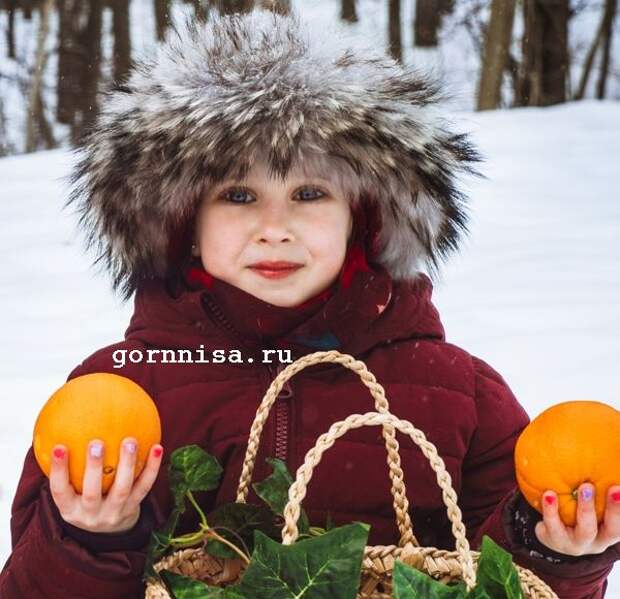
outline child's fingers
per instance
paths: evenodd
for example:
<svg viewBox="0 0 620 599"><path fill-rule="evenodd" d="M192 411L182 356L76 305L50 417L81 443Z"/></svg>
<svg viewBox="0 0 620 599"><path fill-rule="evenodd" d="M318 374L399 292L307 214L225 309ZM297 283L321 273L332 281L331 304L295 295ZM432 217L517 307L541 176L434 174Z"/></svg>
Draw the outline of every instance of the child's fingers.
<svg viewBox="0 0 620 599"><path fill-rule="evenodd" d="M70 482L68 467L68 449L62 445L58 445L53 448L51 456L50 465L49 485L52 497L61 514L65 514L70 512L76 500L77 495L73 487Z"/></svg>
<svg viewBox="0 0 620 599"><path fill-rule="evenodd" d="M135 438L128 437L120 443L118 466L114 480L107 497L107 501L122 507L128 499L131 493L134 482L134 471L138 446Z"/></svg>
<svg viewBox="0 0 620 599"><path fill-rule="evenodd" d="M557 495L552 491L548 490L543 493L542 501L543 511L543 522L537 524L536 529L540 541L551 548L561 546L565 546L567 542L570 543L566 528L559 515Z"/></svg>
<svg viewBox="0 0 620 599"><path fill-rule="evenodd" d="M93 514L98 512L102 501L102 467L105 449L103 441L99 440L91 440L87 448L86 463L83 479L83 484L81 500L84 510L89 513Z"/></svg>
<svg viewBox="0 0 620 599"><path fill-rule="evenodd" d="M607 492L607 499L604 519L599 532L602 542L606 547L614 544L620 541L620 486L616 485L609 488Z"/></svg>
<svg viewBox="0 0 620 599"><path fill-rule="evenodd" d="M577 522L574 531L574 540L578 545L589 544L597 537L598 527L594 498L595 490L593 484L585 483L579 486L577 514Z"/></svg>
<svg viewBox="0 0 620 599"><path fill-rule="evenodd" d="M163 458L163 447L157 443L151 447L145 468L135 482L129 501L140 504L152 487L157 477Z"/></svg>

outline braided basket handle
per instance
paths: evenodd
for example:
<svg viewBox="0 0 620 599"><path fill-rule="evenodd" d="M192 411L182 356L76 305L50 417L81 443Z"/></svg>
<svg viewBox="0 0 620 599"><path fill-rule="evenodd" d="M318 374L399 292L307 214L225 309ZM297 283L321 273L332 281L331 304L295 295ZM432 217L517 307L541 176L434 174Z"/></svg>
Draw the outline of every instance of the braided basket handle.
<svg viewBox="0 0 620 599"><path fill-rule="evenodd" d="M254 468L261 434L271 408L286 381L294 375L309 366L326 362L340 363L357 374L375 399L375 409L381 413L389 413L389 407L384 388L379 384L363 362L348 354L341 353L336 350L314 352L297 359L276 376L267 390L259 407L251 428L245 457L239 482L236 501L241 504L246 502L249 486ZM409 505L403 479L403 472L400 465L399 447L393 426L386 422L382 431L388 454L387 462L392 485L391 489L397 524L400 535L399 545L403 547L409 543L420 546L414 535L409 512Z"/></svg>
<svg viewBox="0 0 620 599"><path fill-rule="evenodd" d="M389 413L370 412L363 414L354 414L341 421L334 423L327 432L319 437L314 447L307 452L304 462L297 471L295 481L289 489L289 500L284 510L285 523L282 532L282 545L290 545L297 540L299 533L297 524L300 514L300 505L304 497L315 466L319 464L323 453L348 431L366 426L381 425L385 428L386 424L408 435L421 449L437 476L437 481L443 492L443 500L447 508L448 516L452 524L452 531L456 539L456 549L462 569L464 580L471 589L475 584L475 577L473 560L462 519L462 514L457 503L457 496L452 486L452 481L443 461L434 445L426 439L424 433L416 428L411 422L399 419Z"/></svg>

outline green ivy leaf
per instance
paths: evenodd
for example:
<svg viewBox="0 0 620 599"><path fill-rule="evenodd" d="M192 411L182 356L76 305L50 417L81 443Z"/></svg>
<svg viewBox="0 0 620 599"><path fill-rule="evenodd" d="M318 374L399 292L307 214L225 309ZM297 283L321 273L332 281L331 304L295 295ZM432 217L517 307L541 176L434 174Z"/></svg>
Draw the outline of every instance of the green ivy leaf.
<svg viewBox="0 0 620 599"><path fill-rule="evenodd" d="M400 561L395 561L392 578L393 582L393 595L394 599L416 599L420 598L431 599L457 599L466 597L466 586L464 582L448 585L434 579L430 576Z"/></svg>
<svg viewBox="0 0 620 599"><path fill-rule="evenodd" d="M259 531L255 532L255 550L250 563L237 589L250 599L292 599L296 598L313 599L356 599L360 581L362 560L370 528L367 524L357 522L333 530L321 536L302 540L288 546L282 545L270 539Z"/></svg>
<svg viewBox="0 0 620 599"><path fill-rule="evenodd" d="M500 547L489 537L484 534L478 563L476 586L468 594L464 582L447 585L435 580L428 575L399 561L395 563L393 578L394 599L415 599L422 597L431 599L440 598L495 599L523 599L518 573L512 561L512 556Z"/></svg>
<svg viewBox="0 0 620 599"><path fill-rule="evenodd" d="M254 548L254 530L259 530L274 540L281 540L280 530L275 524L275 516L267 507L240 503L230 503L221 505L209 514L208 519L210 527L215 529L218 534L245 552L245 549L236 536L223 528L232 530L242 539L251 555ZM239 557L234 551L221 542L214 540L209 540L206 547L206 552L217 557L226 558Z"/></svg>
<svg viewBox="0 0 620 599"><path fill-rule="evenodd" d="M273 473L261 482L253 483L252 486L257 495L269 506L274 513L283 516L284 509L288 501L288 495L289 489L294 481L288 470L285 462L277 458L267 458L266 461L273 467ZM307 534L309 527L309 521L305 511L301 509L298 525L300 534Z"/></svg>
<svg viewBox="0 0 620 599"><path fill-rule="evenodd" d="M490 595L489 595L485 589L477 585L470 592L467 596L467 599L495 599Z"/></svg>
<svg viewBox="0 0 620 599"><path fill-rule="evenodd" d="M165 583L168 591L171 595L172 599L245 599L245 596L236 591L235 586L223 587L224 588L210 586L198 580L194 579L166 570L161 570L161 576Z"/></svg>
<svg viewBox="0 0 620 599"><path fill-rule="evenodd" d="M188 491L207 491L217 488L223 470L216 458L210 455L197 445L188 445L176 449L170 456L169 476L171 491L175 501L175 506L181 513L185 511L185 496Z"/></svg>
<svg viewBox="0 0 620 599"><path fill-rule="evenodd" d="M155 570L153 566L165 553L170 546L170 540L173 536L174 531L177 525L180 513L175 507L172 511L164 527L158 531L152 531L147 549L143 579L146 583L147 578L152 578L159 579L159 575Z"/></svg>
<svg viewBox="0 0 620 599"><path fill-rule="evenodd" d="M494 599L522 599L523 596L517 571L514 565L511 554L500 547L488 535L483 535L476 577L477 581L477 587L481 587Z"/></svg>

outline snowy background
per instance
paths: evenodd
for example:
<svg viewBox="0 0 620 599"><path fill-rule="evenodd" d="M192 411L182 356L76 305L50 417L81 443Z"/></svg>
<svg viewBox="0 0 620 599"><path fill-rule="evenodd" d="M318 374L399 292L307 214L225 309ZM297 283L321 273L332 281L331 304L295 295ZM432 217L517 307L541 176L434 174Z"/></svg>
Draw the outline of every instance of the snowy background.
<svg viewBox="0 0 620 599"><path fill-rule="evenodd" d="M443 19L437 48L416 48L413 43L413 24L415 12L415 0L401 0L402 62L435 74L451 97L449 104L452 109L471 110L475 107L479 68L481 36L478 21L470 18L473 6L485 3L481 0L457 0L454 12ZM0 35L0 97L6 118L6 142L16 153L23 152L27 104L23 91L12 81L16 77L24 78L24 68L17 63L33 66L39 12L34 12L30 22L18 17L15 21L17 62L6 58L6 35ZM349 38L352 45L368 40L380 48L387 48L387 0L356 0L358 23L349 23L339 20L340 0L291 0L291 8L305 20L323 30L326 26L334 28L334 35ZM586 55L600 22L603 0L571 0L571 6L580 10L569 20L569 54L571 58L568 81L568 97L572 96L577 87ZM153 0L130 0L130 13L132 58L148 55L156 44ZM44 77L44 97L47 112L56 140L67 140L70 128L55 122L56 88L58 15L54 12L50 15L49 30L46 47L50 54ZM611 51L611 63L606 98L620 100L620 15L615 20ZM106 7L103 12L102 61L102 77L105 82L111 78L113 46L112 10ZM520 7L515 14L511 52L518 60L523 27L522 12ZM191 5L173 1L171 19L176 25L194 14ZM503 106L511 105L512 93L509 77L505 75L502 91ZM586 90L586 98L593 97L599 64L597 59ZM0 32L4 33L8 27L6 12L0 12ZM488 21L488 11L483 10L478 17ZM21 85L27 90L29 85L26 79ZM470 29L463 24L468 21Z"/></svg>
<svg viewBox="0 0 620 599"><path fill-rule="evenodd" d="M587 101L543 109L532 108L473 114L478 55L465 31L455 26L459 14L446 24L439 50L411 49L412 0L402 1L404 61L434 70L454 96L449 108L460 127L471 132L487 160L482 169L487 178L464 180L471 199L471 234L459 255L451 257L432 295L446 329L447 340L490 362L504 377L531 418L555 403L578 399L598 400L620 409L620 388L615 370L620 352L620 204L617 189L617 170L620 163L620 101ZM0 159L0 254L4 275L0 281L0 325L4 335L0 356L0 568L10 555L10 508L39 409L78 363L97 349L122 339L132 312L132 301L123 306L112 294L108 280L90 266L93 257L83 254L83 238L76 233L76 216L62 207L68 191L62 179L68 175L72 158L66 149ZM360 23L342 27L354 36L375 36L381 44L386 13L384 0L361 0L358 4ZM149 1L132 1L132 44L136 54L146 53L153 44L154 21ZM571 23L574 56L582 57L598 22L598 12L586 11ZM17 144L25 117L18 92L11 94L0 79L0 94L4 98L11 138ZM338 2L331 0L318 1L299 11L310 20L336 19ZM620 98L617 74L620 36L616 35L614 50L616 76L610 78L610 98ZM620 568L618 564L610 577L607 598L620 599ZM17 39L35 41L36 18L19 32ZM0 36L0 60L5 60L4 36ZM49 64L48 85L54 85L53 64ZM109 28L110 12L103 13ZM301 0L292 4L301 9Z"/></svg>
<svg viewBox="0 0 620 599"><path fill-rule="evenodd" d="M444 269L442 280L436 283L433 297L446 329L447 339L486 360L502 374L531 418L557 402L591 398L620 408L620 390L616 371L620 347L620 248L620 205L617 194L617 166L620 162L620 103L588 101L553 108L458 114L453 117L471 132L488 160L483 168L488 180L466 180L471 199L472 233L462 250ZM60 150L0 159L1 200L0 205L0 253L4 274L0 282L3 341L0 352L0 563L4 563L10 551L9 521L11 504L38 410L78 363L98 348L122 339L132 310L131 301L124 306L112 296L107 279L90 267L75 228L76 216L61 208L67 191L62 181L71 164L70 153ZM620 599L620 569L617 565L611 578L608 597Z"/></svg>

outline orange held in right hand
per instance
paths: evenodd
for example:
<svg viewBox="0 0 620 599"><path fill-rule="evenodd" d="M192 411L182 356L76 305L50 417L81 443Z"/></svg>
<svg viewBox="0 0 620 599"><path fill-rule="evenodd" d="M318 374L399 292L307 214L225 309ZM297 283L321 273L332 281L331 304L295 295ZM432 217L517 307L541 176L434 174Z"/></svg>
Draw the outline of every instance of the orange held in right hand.
<svg viewBox="0 0 620 599"><path fill-rule="evenodd" d="M106 494L113 482L119 458L117 450L124 438L131 437L137 441L137 447L134 479L143 471L151 446L161 442L161 422L155 403L142 387L127 377L106 373L93 373L73 378L57 390L48 400L39 413L33 430L33 446L35 458L45 474L50 475L52 450L57 445L63 445L69 452L69 480L78 493L82 493L82 482L85 472L87 449L91 440L100 439L109 450L103 457L102 468L102 494Z"/></svg>
<svg viewBox="0 0 620 599"><path fill-rule="evenodd" d="M33 430L33 448L35 457L43 472L49 477L52 496L64 521L91 532L120 532L131 529L140 516L140 503L155 483L161 464L161 422L156 405L143 388L127 377L106 373L92 373L71 379L54 393L40 411ZM133 441L133 448L124 449L123 441Z"/></svg>
<svg viewBox="0 0 620 599"><path fill-rule="evenodd" d="M51 460L50 487L52 497L59 510L61 516L66 522L89 532L112 533L124 532L132 529L140 517L140 504L156 480L162 461L163 448L158 444L151 447L145 467L138 479L134 481L134 474L138 446L135 439L127 438L122 443L119 452L118 466L113 483L106 497L102 498L102 466L105 460L105 446L100 440L94 440L89 444L82 486L83 491L81 495L76 493L69 479L68 460L70 456L64 447L60 445L55 446Z"/></svg>

